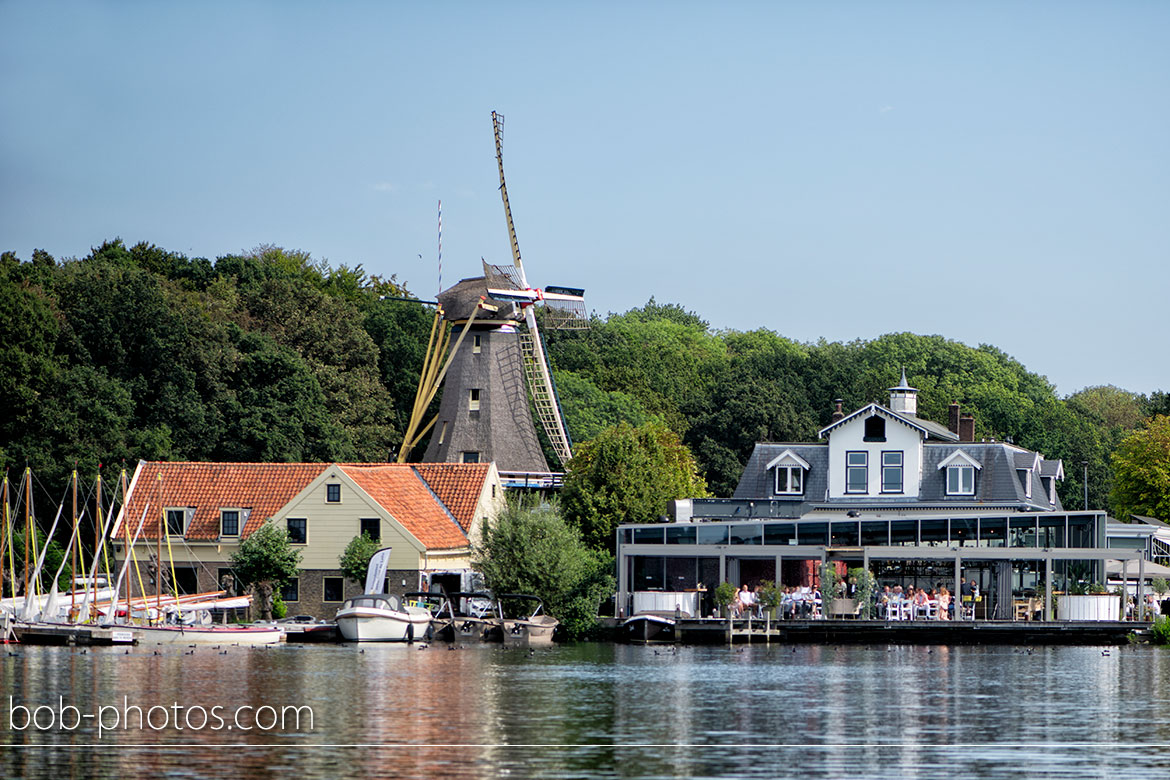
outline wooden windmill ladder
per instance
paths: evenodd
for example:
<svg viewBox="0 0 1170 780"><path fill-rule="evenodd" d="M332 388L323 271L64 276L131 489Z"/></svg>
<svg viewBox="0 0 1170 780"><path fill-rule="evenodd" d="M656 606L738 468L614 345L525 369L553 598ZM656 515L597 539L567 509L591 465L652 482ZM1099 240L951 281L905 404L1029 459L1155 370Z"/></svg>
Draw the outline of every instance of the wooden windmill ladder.
<svg viewBox="0 0 1170 780"><path fill-rule="evenodd" d="M546 434L553 449L562 464L567 464L572 457L571 444L563 424L557 399L552 388L551 382L547 380L548 370L543 351L534 338L532 329L525 329L518 332L525 373L537 418Z"/></svg>

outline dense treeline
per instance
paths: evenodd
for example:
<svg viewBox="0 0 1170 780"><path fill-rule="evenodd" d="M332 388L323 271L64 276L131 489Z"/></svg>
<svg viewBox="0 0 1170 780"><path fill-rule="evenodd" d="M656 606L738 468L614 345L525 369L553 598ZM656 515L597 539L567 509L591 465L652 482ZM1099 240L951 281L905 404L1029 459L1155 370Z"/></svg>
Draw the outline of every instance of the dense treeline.
<svg viewBox="0 0 1170 780"><path fill-rule="evenodd" d="M433 313L394 281L368 276L359 268L333 268L304 254L272 247L208 260L114 239L79 260L59 261L39 250L26 262L7 252L0 259L0 461L10 470L30 465L46 485L62 485L74 463L91 475L98 465L149 459L300 461L392 459L408 416ZM696 314L652 300L642 308L594 319L588 331L547 332L548 348L572 437L579 443L618 423L659 423L676 432L693 453L712 495L730 495L755 441L810 441L831 416L833 398L843 398L847 411L872 400L884 403L903 366L912 385L920 388L919 414L943 423L952 400L976 416L977 438L1007 439L1065 461L1064 503L1078 508L1082 500L1082 462L1088 462L1090 505L1108 508L1113 480L1111 457L1125 436L1156 414L1170 414L1170 399L1163 391L1146 397L1109 386L1094 387L1061 399L1050 384L993 346L970 347L938 336L891 334L863 342L800 344L768 330L715 332Z"/></svg>

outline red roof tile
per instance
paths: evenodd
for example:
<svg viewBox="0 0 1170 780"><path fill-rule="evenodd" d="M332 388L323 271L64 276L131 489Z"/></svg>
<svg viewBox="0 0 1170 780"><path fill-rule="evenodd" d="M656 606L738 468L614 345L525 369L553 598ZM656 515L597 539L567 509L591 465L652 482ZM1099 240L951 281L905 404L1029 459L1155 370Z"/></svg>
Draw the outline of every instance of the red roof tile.
<svg viewBox="0 0 1170 780"><path fill-rule="evenodd" d="M454 517L448 513L416 471L409 464L341 464L342 471L429 549L448 549L464 547L469 543L467 537Z"/></svg>
<svg viewBox="0 0 1170 780"><path fill-rule="evenodd" d="M147 507L149 511L139 538L157 539L162 508L192 507L195 511L188 524L186 538L199 540L215 540L220 536L220 508L249 509L240 537L245 538L315 479L330 464L280 463L148 462L141 464L136 484L124 517L132 537ZM123 538L126 532L123 528L119 535Z"/></svg>
<svg viewBox="0 0 1170 780"><path fill-rule="evenodd" d="M465 532L469 531L473 523L475 512L490 468L489 464L429 463L412 464L418 473L446 506Z"/></svg>

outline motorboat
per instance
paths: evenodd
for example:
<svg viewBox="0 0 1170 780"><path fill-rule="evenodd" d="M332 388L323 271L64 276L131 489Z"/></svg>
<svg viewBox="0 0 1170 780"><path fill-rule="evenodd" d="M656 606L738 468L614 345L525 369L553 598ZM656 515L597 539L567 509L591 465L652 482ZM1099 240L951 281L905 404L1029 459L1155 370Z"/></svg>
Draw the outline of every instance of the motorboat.
<svg viewBox="0 0 1170 780"><path fill-rule="evenodd" d="M343 639L347 641L360 641L409 642L425 637L432 618L431 612L426 608L403 603L398 596L390 594L364 594L346 600L336 614L336 623Z"/></svg>
<svg viewBox="0 0 1170 780"><path fill-rule="evenodd" d="M231 645L258 645L273 644L285 641L286 636L284 629L276 625L256 625L167 625L145 626L136 625L125 629L131 632L139 644Z"/></svg>
<svg viewBox="0 0 1170 780"><path fill-rule="evenodd" d="M498 642L503 640L501 621L495 599L490 593L482 591L473 592L456 592L447 594L432 622L433 635L435 639L449 642L466 641L477 642L481 641Z"/></svg>
<svg viewBox="0 0 1170 780"><path fill-rule="evenodd" d="M676 620L665 615L652 612L643 612L631 616L622 621L618 627L618 640L635 644L672 643L677 641Z"/></svg>
<svg viewBox="0 0 1170 780"><path fill-rule="evenodd" d="M546 613L543 601L538 596L519 594L502 594L497 599L503 641L506 646L535 647L552 645L554 633L559 623L557 619Z"/></svg>

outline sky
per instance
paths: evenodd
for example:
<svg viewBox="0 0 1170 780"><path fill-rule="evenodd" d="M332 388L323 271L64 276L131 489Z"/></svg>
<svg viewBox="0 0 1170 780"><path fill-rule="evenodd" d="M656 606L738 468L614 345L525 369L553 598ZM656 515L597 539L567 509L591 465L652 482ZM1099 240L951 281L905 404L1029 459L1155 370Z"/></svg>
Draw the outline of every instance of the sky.
<svg viewBox="0 0 1170 780"><path fill-rule="evenodd" d="M421 298L510 257L495 156L491 111L504 114L503 164L529 284L585 287L588 308L604 316L656 300L696 311L715 329L769 329L799 342L867 340L902 330L995 346L1050 381L1062 395L1109 383L1140 394L1170 389L1170 4L1163 2L444 2L0 2L0 247L27 261L36 247L60 258L79 258L112 237L209 259L272 244L402 282ZM437 222L442 201L441 277Z"/></svg>

